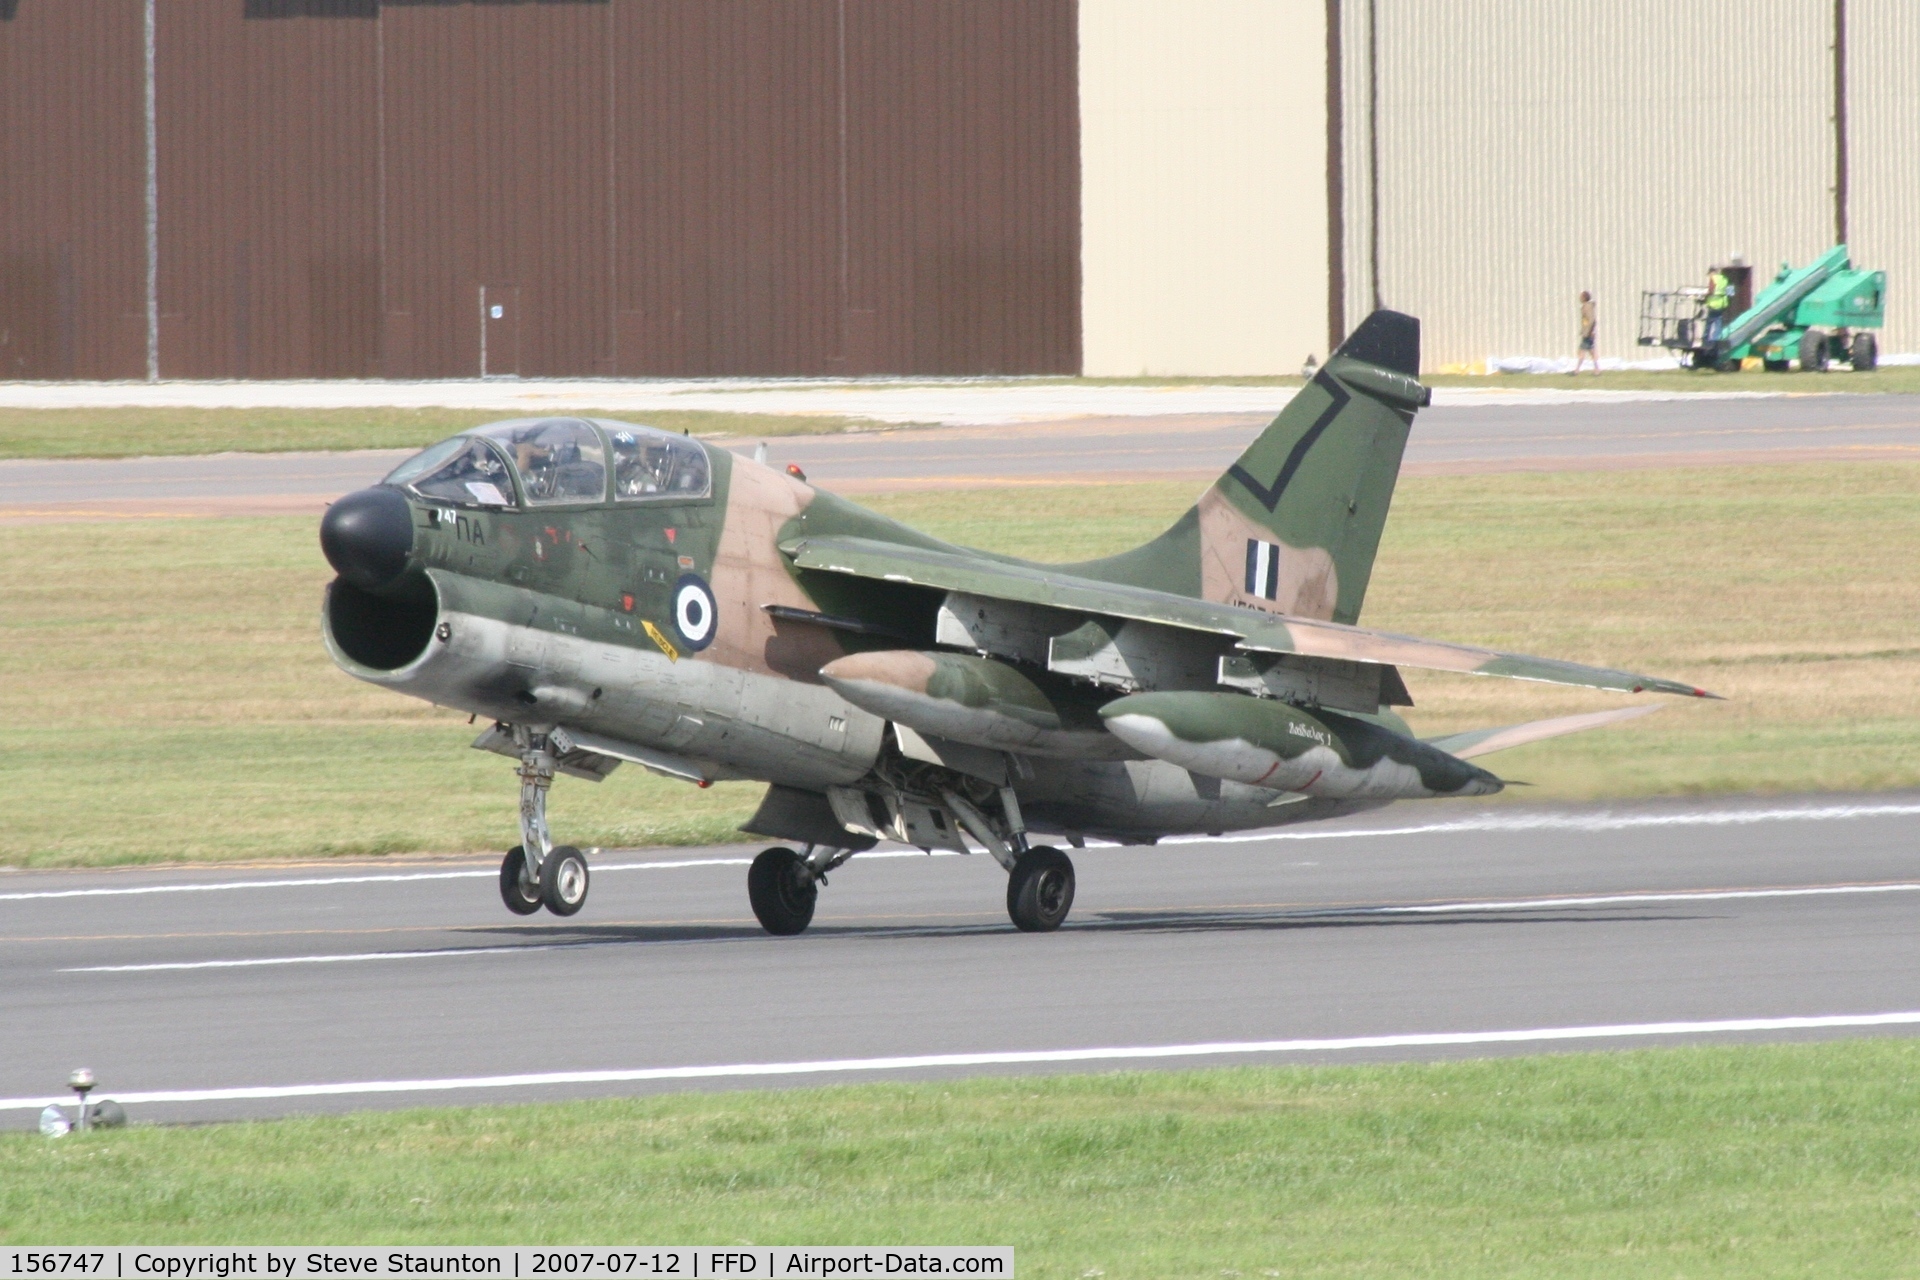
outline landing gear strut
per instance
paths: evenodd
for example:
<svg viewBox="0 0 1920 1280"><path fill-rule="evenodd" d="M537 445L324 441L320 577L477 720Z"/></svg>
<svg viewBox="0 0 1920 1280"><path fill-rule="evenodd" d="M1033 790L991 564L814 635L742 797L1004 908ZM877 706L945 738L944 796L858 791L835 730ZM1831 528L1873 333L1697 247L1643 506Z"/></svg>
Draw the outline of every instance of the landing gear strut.
<svg viewBox="0 0 1920 1280"><path fill-rule="evenodd" d="M552 846L545 813L547 794L553 780L556 751L564 751L548 733L515 726L512 732L521 751L519 820L523 842L507 852L500 871L500 891L506 907L517 915L531 915L543 907L563 918L579 912L586 899L591 879L584 854L573 846Z"/></svg>

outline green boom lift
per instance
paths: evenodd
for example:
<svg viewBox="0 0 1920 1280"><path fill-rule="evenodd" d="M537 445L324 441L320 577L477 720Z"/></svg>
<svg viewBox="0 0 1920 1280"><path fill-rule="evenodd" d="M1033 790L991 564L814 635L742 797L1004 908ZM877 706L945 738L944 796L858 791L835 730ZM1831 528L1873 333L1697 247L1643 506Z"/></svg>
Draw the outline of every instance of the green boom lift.
<svg viewBox="0 0 1920 1280"><path fill-rule="evenodd" d="M1796 360L1801 370L1824 371L1831 361L1846 361L1859 371L1871 370L1877 362L1877 339L1871 331L1884 325L1885 272L1854 269L1845 244L1836 246L1807 266L1797 269L1783 262L1779 273L1749 306L1713 332L1703 286L1666 292L1643 291L1638 343L1680 351L1683 365L1698 369L1733 369L1749 356L1761 359L1769 370L1784 371ZM1731 274L1746 268L1721 268Z"/></svg>

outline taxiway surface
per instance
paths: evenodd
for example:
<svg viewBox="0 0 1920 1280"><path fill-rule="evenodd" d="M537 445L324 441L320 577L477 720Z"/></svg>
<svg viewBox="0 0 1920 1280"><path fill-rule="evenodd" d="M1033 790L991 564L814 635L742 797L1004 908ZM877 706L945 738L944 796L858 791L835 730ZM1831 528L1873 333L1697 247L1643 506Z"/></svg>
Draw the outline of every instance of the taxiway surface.
<svg viewBox="0 0 1920 1280"><path fill-rule="evenodd" d="M1920 457L1920 395L1822 395L1586 401L1527 405L1440 405L1421 412L1407 450L1407 475ZM1203 483L1228 467L1269 418L1268 413L1087 417L1006 425L943 426L816 436L776 437L766 441L773 464L797 463L822 487L849 494L930 487L1174 479ZM0 521L317 513L328 499L376 481L413 450L330 453L241 454L96 460L0 460ZM736 452L750 453L760 442L747 437L722 442Z"/></svg>
<svg viewBox="0 0 1920 1280"><path fill-rule="evenodd" d="M1004 918L1004 874L985 856L863 855L833 875L808 934L776 940L757 929L744 902L746 848L600 853L589 905L573 920L510 917L497 901L494 864L463 861L5 874L0 886L0 1126L24 1127L75 1065L94 1067L106 1096L170 1095L133 1102L136 1119L172 1120L873 1078L931 1078L963 1072L1419 1058L1765 1036L1914 1034L1920 1018L1920 794L1555 809L1432 803L1283 833L1075 853L1080 891L1068 926L1055 935L1018 935ZM1747 1030L1647 1030L1650 1024L1762 1020ZM876 1066L874 1060L957 1054L975 1058ZM1209 1046L1130 1062L1120 1051ZM772 1079L754 1067L828 1062ZM1346 1048L1302 1041L1384 1036ZM1768 1020L1840 1017L1812 1029ZM1629 1029L1556 1039L1567 1027Z"/></svg>

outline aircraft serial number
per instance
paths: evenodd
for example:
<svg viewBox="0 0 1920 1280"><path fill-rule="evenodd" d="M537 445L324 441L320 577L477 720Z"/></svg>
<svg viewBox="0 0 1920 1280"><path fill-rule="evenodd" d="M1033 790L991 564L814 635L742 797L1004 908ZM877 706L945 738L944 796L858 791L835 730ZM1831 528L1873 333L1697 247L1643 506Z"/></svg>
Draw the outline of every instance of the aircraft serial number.
<svg viewBox="0 0 1920 1280"><path fill-rule="evenodd" d="M83 1274L99 1274L104 1266L104 1253L51 1251L47 1252L12 1252L10 1274L18 1275Z"/></svg>
<svg viewBox="0 0 1920 1280"><path fill-rule="evenodd" d="M647 1275L676 1275L681 1273L680 1255L672 1252L650 1254L582 1251L578 1252L541 1252L532 1254L530 1275L568 1275L597 1273Z"/></svg>

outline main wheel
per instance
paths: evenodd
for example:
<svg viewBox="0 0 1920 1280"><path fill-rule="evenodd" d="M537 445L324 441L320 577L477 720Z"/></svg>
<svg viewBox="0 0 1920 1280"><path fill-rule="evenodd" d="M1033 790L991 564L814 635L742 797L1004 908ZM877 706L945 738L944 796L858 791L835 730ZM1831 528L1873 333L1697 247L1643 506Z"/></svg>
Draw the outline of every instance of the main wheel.
<svg viewBox="0 0 1920 1280"><path fill-rule="evenodd" d="M1030 849L1017 860L1009 878L1007 900L1009 916L1017 929L1028 932L1052 931L1060 927L1069 913L1075 891L1075 873L1070 859L1055 847L1037 846Z"/></svg>
<svg viewBox="0 0 1920 1280"><path fill-rule="evenodd" d="M579 849L571 846L560 846L553 849L543 867L540 888L541 900L548 910L557 916L568 917L578 912L586 900L589 887L589 874L586 859Z"/></svg>
<svg viewBox="0 0 1920 1280"><path fill-rule="evenodd" d="M753 861L748 876L749 897L753 912L766 931L777 936L797 935L806 929L812 918L818 897L818 887L800 855L783 846L763 850Z"/></svg>
<svg viewBox="0 0 1920 1280"><path fill-rule="evenodd" d="M1856 371L1863 372L1873 370L1877 365L1877 340L1872 332L1861 332L1854 335L1850 353L1852 367Z"/></svg>
<svg viewBox="0 0 1920 1280"><path fill-rule="evenodd" d="M1818 331L1810 330L1803 335L1798 347L1798 354L1801 370L1805 372L1824 372L1829 364L1825 336Z"/></svg>
<svg viewBox="0 0 1920 1280"><path fill-rule="evenodd" d="M542 904L539 890L528 877L523 846L515 846L507 852L500 869L500 890L503 901L509 910L518 915L529 915L538 911Z"/></svg>

